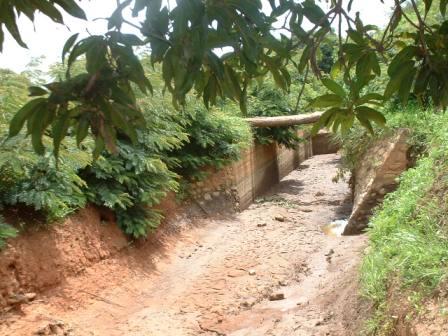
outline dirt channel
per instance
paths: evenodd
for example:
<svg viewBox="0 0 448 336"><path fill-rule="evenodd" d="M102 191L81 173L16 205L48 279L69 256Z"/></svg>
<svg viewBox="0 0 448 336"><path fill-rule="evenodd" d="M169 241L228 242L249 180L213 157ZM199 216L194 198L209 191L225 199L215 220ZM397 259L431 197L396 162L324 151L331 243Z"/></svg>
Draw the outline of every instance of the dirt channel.
<svg viewBox="0 0 448 336"><path fill-rule="evenodd" d="M303 163L299 169L293 172L261 199L244 212L219 219L204 219L201 225L185 233L165 246L163 253L146 257L151 260L148 267L134 267L133 262L106 260L94 266L86 272L68 280L61 288L53 289L29 304L22 306L22 311L11 312L2 317L0 335L99 335L103 336L136 335L173 336L218 335L238 336L247 335L356 335L358 326L352 320L357 314L357 269L366 241L364 236L334 237L323 234L321 227L336 219L347 218L350 212L349 189L346 181L332 182L340 159L336 154L316 156Z"/></svg>

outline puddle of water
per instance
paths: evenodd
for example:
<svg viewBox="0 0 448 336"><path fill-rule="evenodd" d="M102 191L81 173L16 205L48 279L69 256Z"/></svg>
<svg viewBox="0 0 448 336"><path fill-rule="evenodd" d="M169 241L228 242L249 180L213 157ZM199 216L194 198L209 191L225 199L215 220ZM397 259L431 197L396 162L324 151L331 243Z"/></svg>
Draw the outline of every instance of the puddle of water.
<svg viewBox="0 0 448 336"><path fill-rule="evenodd" d="M344 231L345 228L348 223L348 220L344 219L342 220L336 220L322 227L322 230L326 235L334 237L340 237Z"/></svg>

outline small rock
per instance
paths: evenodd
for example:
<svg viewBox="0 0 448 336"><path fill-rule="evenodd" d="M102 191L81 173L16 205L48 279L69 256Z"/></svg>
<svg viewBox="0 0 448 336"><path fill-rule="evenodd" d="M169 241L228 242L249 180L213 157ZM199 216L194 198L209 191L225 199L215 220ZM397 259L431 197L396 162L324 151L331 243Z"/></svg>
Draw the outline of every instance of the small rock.
<svg viewBox="0 0 448 336"><path fill-rule="evenodd" d="M269 299L271 301L275 301L284 300L285 298L285 297L284 293L280 292L277 292L270 294Z"/></svg>
<svg viewBox="0 0 448 336"><path fill-rule="evenodd" d="M204 196L204 200L209 201L213 200L212 199L212 197L210 193L206 193Z"/></svg>
<svg viewBox="0 0 448 336"><path fill-rule="evenodd" d="M256 275L256 271L252 269L248 271L248 273L251 277L252 276Z"/></svg>
<svg viewBox="0 0 448 336"><path fill-rule="evenodd" d="M44 327L42 327L35 332L34 334L37 335L49 335L51 331L48 325Z"/></svg>
<svg viewBox="0 0 448 336"><path fill-rule="evenodd" d="M217 198L218 197L220 196L220 192L216 191L212 193L213 197Z"/></svg>
<svg viewBox="0 0 448 336"><path fill-rule="evenodd" d="M283 222L285 221L285 217L281 215L278 215L274 216L274 218L276 221Z"/></svg>
<svg viewBox="0 0 448 336"><path fill-rule="evenodd" d="M257 227L266 227L267 225L267 223L259 223L258 222Z"/></svg>
<svg viewBox="0 0 448 336"><path fill-rule="evenodd" d="M328 253L325 254L325 256L330 256L334 254L334 250L332 249L330 249Z"/></svg>
<svg viewBox="0 0 448 336"><path fill-rule="evenodd" d="M8 304L13 305L19 305L23 304L28 303L28 298L23 294L13 294L9 297L8 302Z"/></svg>
<svg viewBox="0 0 448 336"><path fill-rule="evenodd" d="M313 211L310 209L304 208L306 209L301 209L302 213L303 212L309 213Z"/></svg>
<svg viewBox="0 0 448 336"><path fill-rule="evenodd" d="M318 192L314 195L317 197L324 196L325 194L325 193L318 191L320 192Z"/></svg>
<svg viewBox="0 0 448 336"><path fill-rule="evenodd" d="M288 282L285 280L279 280L279 282L278 282L280 286L284 287L288 286Z"/></svg>
<svg viewBox="0 0 448 336"><path fill-rule="evenodd" d="M248 308L253 307L256 303L256 299L254 298L250 298L246 300L241 303L241 306L244 307Z"/></svg>

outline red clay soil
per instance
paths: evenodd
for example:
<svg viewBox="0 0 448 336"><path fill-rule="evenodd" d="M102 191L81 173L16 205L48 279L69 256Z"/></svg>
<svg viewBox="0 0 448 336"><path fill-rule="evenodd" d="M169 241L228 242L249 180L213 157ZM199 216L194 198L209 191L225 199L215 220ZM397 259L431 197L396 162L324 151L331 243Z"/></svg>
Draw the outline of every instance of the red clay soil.
<svg viewBox="0 0 448 336"><path fill-rule="evenodd" d="M346 182L332 183L339 161L337 154L314 156L288 176L258 203L241 213L218 219L206 218L196 221L196 227L152 243L150 247L130 247L93 265L77 275L65 278L62 284L37 296L35 300L3 315L0 326L0 335L89 335L108 336L129 335L133 336L254 335L288 336L293 335L356 335L360 329L354 321L358 315L357 270L366 241L364 236L333 237L323 234L321 227L336 219L347 218L350 212L349 189Z"/></svg>

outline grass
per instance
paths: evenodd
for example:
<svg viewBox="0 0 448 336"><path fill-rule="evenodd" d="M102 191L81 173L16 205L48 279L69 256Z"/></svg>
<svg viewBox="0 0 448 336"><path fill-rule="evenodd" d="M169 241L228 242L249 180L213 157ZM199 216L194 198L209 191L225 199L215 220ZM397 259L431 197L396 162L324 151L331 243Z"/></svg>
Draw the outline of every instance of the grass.
<svg viewBox="0 0 448 336"><path fill-rule="evenodd" d="M381 207L377 209L370 223L369 233L370 245L361 267L361 281L363 293L373 304L374 310L372 317L366 324L367 334L388 335L393 331L394 323L391 314L395 300L403 300L416 313L420 303L433 295L446 279L448 274L448 179L448 114L423 113L419 116L414 109L408 115L406 110L400 115L396 114L390 122L412 128L413 134L410 142L419 148L420 154L414 167L402 175L399 188L388 196Z"/></svg>

